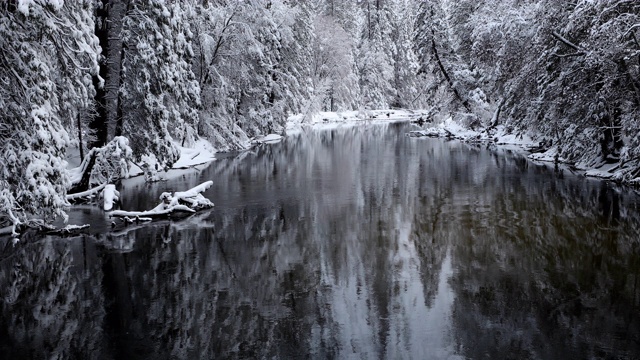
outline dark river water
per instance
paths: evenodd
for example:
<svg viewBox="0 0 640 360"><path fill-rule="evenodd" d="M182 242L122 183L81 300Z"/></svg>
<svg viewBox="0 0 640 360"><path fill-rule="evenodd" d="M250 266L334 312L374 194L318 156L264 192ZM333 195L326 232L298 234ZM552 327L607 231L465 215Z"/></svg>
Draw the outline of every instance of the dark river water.
<svg viewBox="0 0 640 360"><path fill-rule="evenodd" d="M15 246L5 239L0 245L0 358L12 359L224 359L228 358L399 359L640 359L640 202L633 192L533 163L509 151L435 139L415 139L403 135L414 127L406 122L303 132L275 145L265 145L239 155L225 155L199 171L171 174L168 181L148 185L134 178L120 185L124 210L142 210L156 206L160 192L182 190L211 179L215 185L204 194L217 204L215 208L185 219L110 229L110 222L97 206L78 206L71 211L71 223L92 223L91 234L72 237L25 238Z"/></svg>

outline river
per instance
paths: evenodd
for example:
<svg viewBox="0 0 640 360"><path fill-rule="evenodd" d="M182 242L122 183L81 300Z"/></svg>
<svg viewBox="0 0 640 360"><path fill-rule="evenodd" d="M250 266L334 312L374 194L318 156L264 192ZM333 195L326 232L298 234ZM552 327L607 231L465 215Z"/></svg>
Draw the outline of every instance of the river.
<svg viewBox="0 0 640 360"><path fill-rule="evenodd" d="M92 223L91 234L72 237L26 238L15 246L4 239L0 260L1 313L0 318L0 357L11 359L51 358L112 359L244 358L463 359L533 359L640 358L640 217L638 196L629 190L577 176L568 171L534 163L508 150L439 139L417 139L404 136L414 126L405 122L366 126L347 126L332 130L308 130L272 145L265 145L240 154L229 154L198 170L173 174L168 181L145 185L140 179L125 180L120 188L124 210L141 210L155 206L160 192L182 190L211 179L215 185L204 194L216 204L214 208L179 221L164 221L111 229L110 220L95 206L78 206L70 212L71 223Z"/></svg>

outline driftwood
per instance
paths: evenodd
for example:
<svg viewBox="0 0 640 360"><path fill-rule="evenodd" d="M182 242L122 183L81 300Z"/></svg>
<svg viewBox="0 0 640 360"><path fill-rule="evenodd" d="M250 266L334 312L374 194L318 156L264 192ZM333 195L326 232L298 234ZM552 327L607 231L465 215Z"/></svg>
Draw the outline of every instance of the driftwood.
<svg viewBox="0 0 640 360"><path fill-rule="evenodd" d="M40 235L54 235L62 237L70 236L74 236L85 233L90 226L89 224L81 225L68 225L62 228L58 228L39 219L35 219L19 224L15 230L13 227L5 227L0 229L0 236L10 235L16 239L21 238L28 233Z"/></svg>
<svg viewBox="0 0 640 360"><path fill-rule="evenodd" d="M116 210L110 212L110 216L119 218L126 223L130 223L144 221L149 221L160 218L167 218L177 214L193 214L200 210L213 207L214 205L210 200L204 197L201 193L205 191L213 185L213 181L208 181L186 191L171 193L166 192L161 194L160 199L162 202L152 209L143 211L130 211Z"/></svg>

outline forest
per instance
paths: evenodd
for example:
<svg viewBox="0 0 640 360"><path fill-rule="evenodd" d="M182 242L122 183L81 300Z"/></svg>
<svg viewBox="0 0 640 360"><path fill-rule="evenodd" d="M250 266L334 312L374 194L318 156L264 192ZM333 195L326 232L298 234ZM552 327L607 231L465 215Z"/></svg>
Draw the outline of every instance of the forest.
<svg viewBox="0 0 640 360"><path fill-rule="evenodd" d="M297 113L309 117L318 112L398 108L428 110L435 122L449 117L469 128L489 130L499 125L516 134L531 134L546 147L554 147L562 158L575 167L594 168L610 163L620 182L637 183L640 176L640 145L638 115L640 104L640 45L636 33L640 27L640 3L635 0L578 0L571 2L548 0L422 0L243 0L73 0L7 0L0 4L0 226L18 227L36 219L46 222L66 215L67 193L81 190L96 181L127 176L129 160L153 170L168 168L180 157L178 146L189 146L199 139L207 139L218 151L239 150L253 136L284 132L286 118ZM80 149L87 171L81 180L71 176L66 159L70 149Z"/></svg>

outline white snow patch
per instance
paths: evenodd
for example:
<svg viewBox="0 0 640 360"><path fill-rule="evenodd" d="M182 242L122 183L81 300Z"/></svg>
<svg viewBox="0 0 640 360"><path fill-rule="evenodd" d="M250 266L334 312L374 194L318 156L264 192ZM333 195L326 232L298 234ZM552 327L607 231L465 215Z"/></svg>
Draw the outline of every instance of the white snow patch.
<svg viewBox="0 0 640 360"><path fill-rule="evenodd" d="M610 179L614 177L615 175L612 171L619 167L619 164L607 164L595 169L591 169L585 172L585 176L590 177L592 177L604 179Z"/></svg>
<svg viewBox="0 0 640 360"><path fill-rule="evenodd" d="M210 162L215 160L215 150L211 144L207 140L201 139L196 142L192 148L181 147L177 143L176 145L179 149L181 154L179 159L173 164L172 169L183 169Z"/></svg>
<svg viewBox="0 0 640 360"><path fill-rule="evenodd" d="M90 227L90 225L88 224L79 225L69 224L62 228L61 228L58 230L57 231L61 233L70 233L85 229Z"/></svg>
<svg viewBox="0 0 640 360"><path fill-rule="evenodd" d="M531 148L540 144L536 141L528 134L517 134L507 133L507 131L503 125L496 126L495 140L497 145L519 145L525 148Z"/></svg>
<svg viewBox="0 0 640 360"><path fill-rule="evenodd" d="M68 168L69 179L70 177L71 184L76 184L80 182L82 177L82 168L83 167L80 166L69 169Z"/></svg>
<svg viewBox="0 0 640 360"><path fill-rule="evenodd" d="M268 134L268 135L254 139L250 142L253 144L273 144L282 141L283 137L283 136L276 134Z"/></svg>
<svg viewBox="0 0 640 360"><path fill-rule="evenodd" d="M311 126L316 129L333 129L343 125L368 124L380 122L399 121L406 121L429 113L428 111L416 110L417 111L389 109L387 110L362 110L335 112L320 112L306 117L300 114L290 116L287 120L286 128L287 134L291 134L300 132L302 126Z"/></svg>
<svg viewBox="0 0 640 360"><path fill-rule="evenodd" d="M104 187L102 194L102 198L103 196L104 203L103 207L105 211L109 211L113 209L114 203L119 200L120 196L119 192L116 190L115 185L111 184L109 184Z"/></svg>
<svg viewBox="0 0 640 360"><path fill-rule="evenodd" d="M409 133L405 134L410 137L443 137L447 136L446 132L442 129L436 128L428 128L426 129L422 130L418 130L410 131Z"/></svg>
<svg viewBox="0 0 640 360"><path fill-rule="evenodd" d="M551 147L546 151L538 153L531 154L528 156L531 160L545 162L556 162L565 163L566 159L559 156L557 147Z"/></svg>

